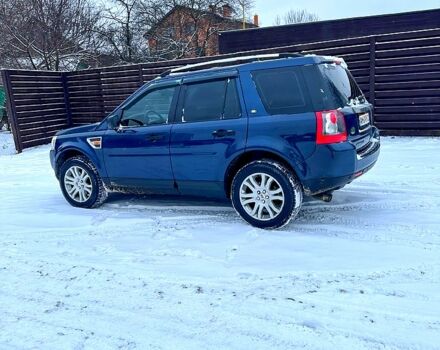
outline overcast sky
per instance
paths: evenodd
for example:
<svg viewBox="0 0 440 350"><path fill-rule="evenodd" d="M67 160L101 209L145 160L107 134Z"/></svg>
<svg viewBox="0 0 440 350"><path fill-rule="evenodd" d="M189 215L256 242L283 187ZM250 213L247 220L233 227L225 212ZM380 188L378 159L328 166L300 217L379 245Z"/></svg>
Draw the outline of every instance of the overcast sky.
<svg viewBox="0 0 440 350"><path fill-rule="evenodd" d="M291 9L305 9L310 12L317 14L321 20L352 17L364 16L380 14L412 11L437 8L440 8L440 0L359 0L357 1L349 0L261 0L256 0L255 5L254 12L259 15L261 26L268 26L272 25L277 14L282 15Z"/></svg>

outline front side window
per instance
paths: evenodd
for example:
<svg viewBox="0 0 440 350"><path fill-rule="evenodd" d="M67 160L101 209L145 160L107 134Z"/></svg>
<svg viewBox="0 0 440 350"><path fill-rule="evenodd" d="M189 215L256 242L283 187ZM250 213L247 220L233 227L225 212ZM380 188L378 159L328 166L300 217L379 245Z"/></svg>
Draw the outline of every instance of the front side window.
<svg viewBox="0 0 440 350"><path fill-rule="evenodd" d="M240 104L237 92L236 82L235 79L229 79L225 80L217 80L190 84L186 85L185 94L182 111L181 122L190 122L209 121L225 119L239 118L241 114Z"/></svg>
<svg viewBox="0 0 440 350"><path fill-rule="evenodd" d="M120 122L122 126L144 126L166 124L169 122L170 111L173 98L175 93L176 87L169 87L167 88L159 89L148 92L128 106L123 110L122 117Z"/></svg>
<svg viewBox="0 0 440 350"><path fill-rule="evenodd" d="M259 95L267 112L272 115L279 114L289 114L302 113L310 110L300 73L296 67L284 67L280 68L261 70L252 72L252 77L255 83Z"/></svg>

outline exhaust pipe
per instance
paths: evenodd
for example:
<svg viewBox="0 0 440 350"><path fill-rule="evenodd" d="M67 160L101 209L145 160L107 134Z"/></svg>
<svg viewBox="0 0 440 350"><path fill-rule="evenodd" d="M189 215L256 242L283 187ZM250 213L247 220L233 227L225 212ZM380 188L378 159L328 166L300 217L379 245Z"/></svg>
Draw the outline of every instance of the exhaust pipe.
<svg viewBox="0 0 440 350"><path fill-rule="evenodd" d="M315 198L319 200L321 200L328 203L329 202L331 202L333 195L332 197L332 193L321 193L323 194L319 194L312 197Z"/></svg>

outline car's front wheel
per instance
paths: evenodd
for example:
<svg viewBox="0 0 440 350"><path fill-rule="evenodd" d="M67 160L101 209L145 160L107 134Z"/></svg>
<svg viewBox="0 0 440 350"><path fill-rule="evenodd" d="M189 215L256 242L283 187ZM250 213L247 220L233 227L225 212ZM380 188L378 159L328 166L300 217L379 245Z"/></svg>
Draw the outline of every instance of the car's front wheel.
<svg viewBox="0 0 440 350"><path fill-rule="evenodd" d="M73 206L87 208L97 207L103 203L107 197L107 192L96 168L85 156L77 156L68 159L63 163L60 169L60 184L62 192L66 200Z"/></svg>
<svg viewBox="0 0 440 350"><path fill-rule="evenodd" d="M261 228L278 228L285 225L298 214L302 203L303 195L302 188L299 182L292 172L279 162L268 160L259 160L250 163L239 170L235 176L232 183L231 194L233 206L243 219L252 225Z"/></svg>

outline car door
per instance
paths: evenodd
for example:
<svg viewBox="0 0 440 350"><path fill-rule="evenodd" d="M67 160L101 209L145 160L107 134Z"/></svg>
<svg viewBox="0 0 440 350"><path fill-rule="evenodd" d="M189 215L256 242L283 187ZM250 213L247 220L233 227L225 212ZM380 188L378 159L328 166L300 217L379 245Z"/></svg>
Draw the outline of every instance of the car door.
<svg viewBox="0 0 440 350"><path fill-rule="evenodd" d="M170 121L174 111L178 93L178 86L173 86L164 86L148 90L122 108L117 128L108 130L104 136L102 146L107 173L111 184L115 186L138 188L155 193L175 193L173 174L171 164L169 147L171 126Z"/></svg>
<svg viewBox="0 0 440 350"><path fill-rule="evenodd" d="M223 180L226 169L231 160L244 151L247 131L247 117L242 114L242 97L239 93L239 82L236 76L222 78L197 81L184 81L182 86L177 109L175 122L172 127L170 148L172 165L176 182L180 193L186 195L194 195L212 197L225 197Z"/></svg>

